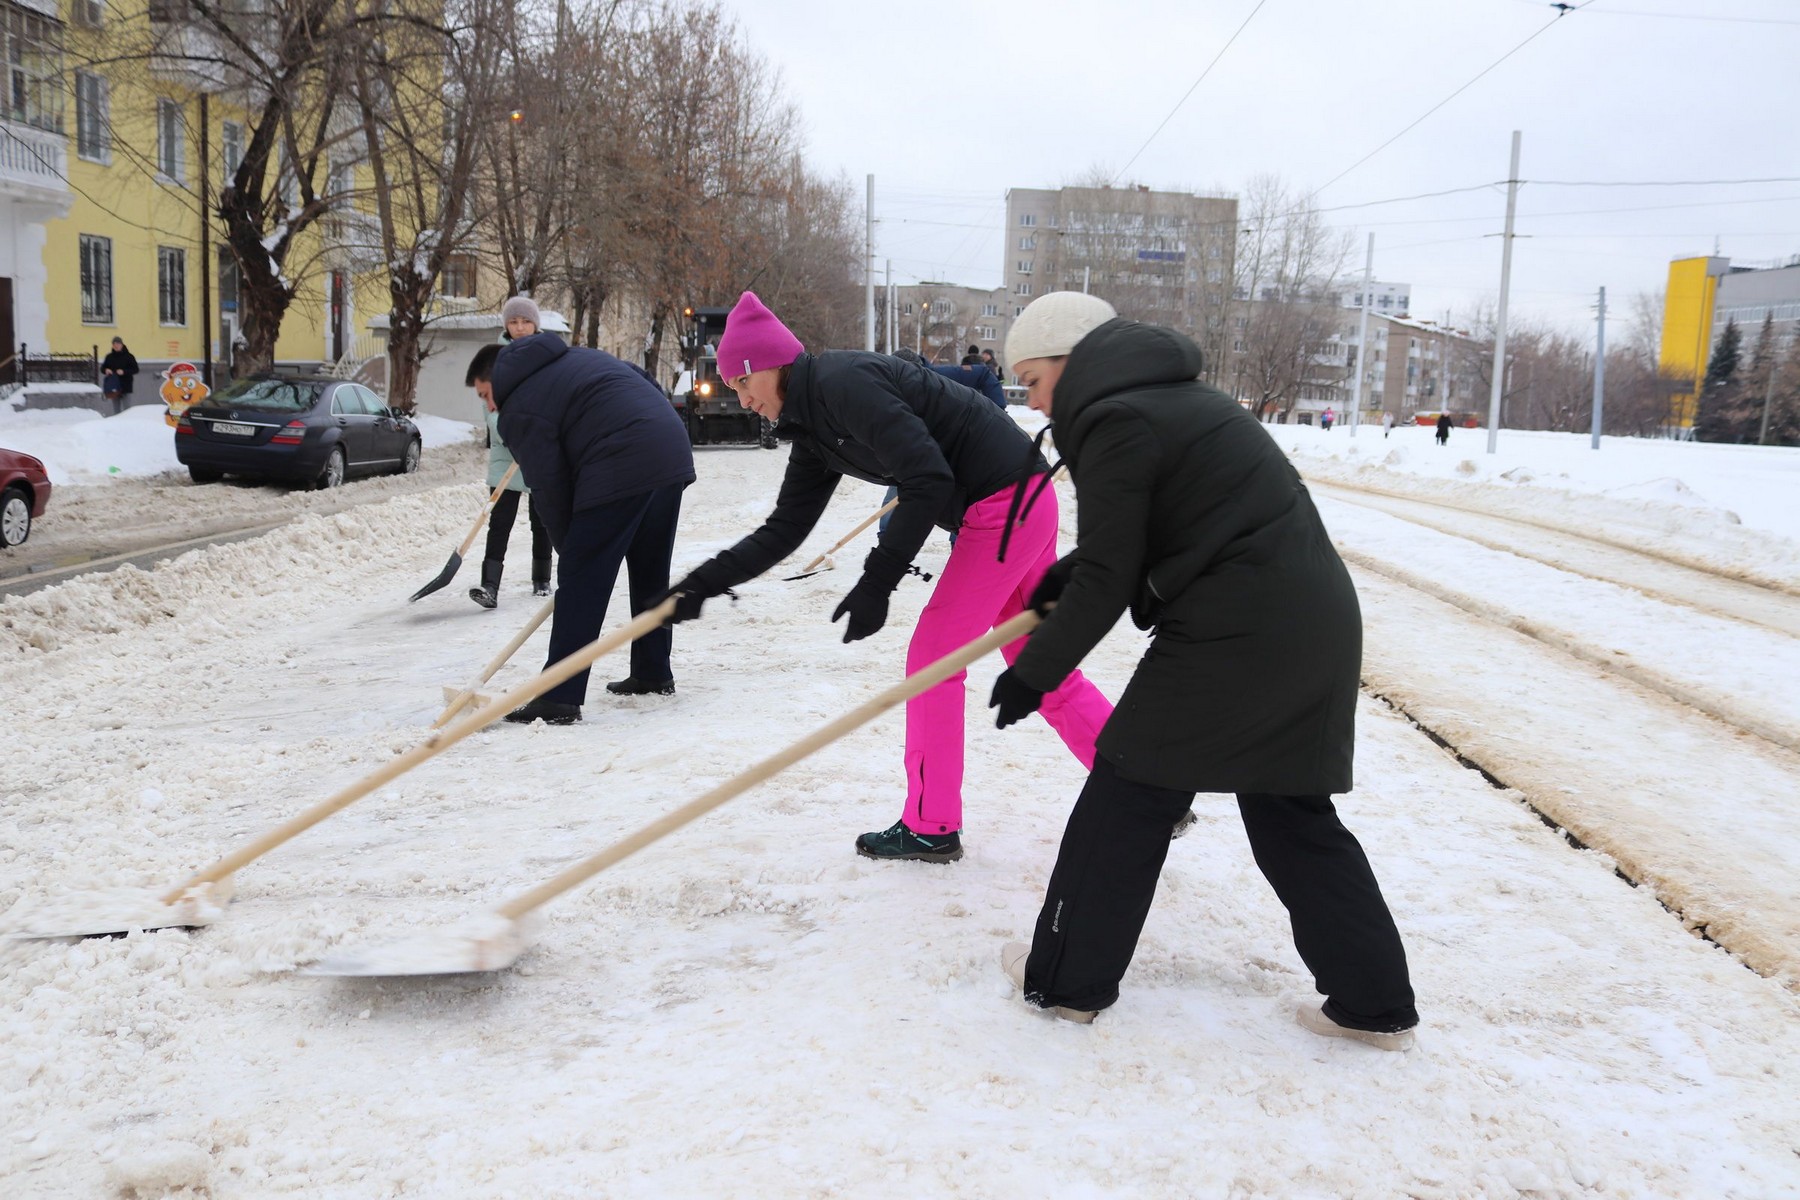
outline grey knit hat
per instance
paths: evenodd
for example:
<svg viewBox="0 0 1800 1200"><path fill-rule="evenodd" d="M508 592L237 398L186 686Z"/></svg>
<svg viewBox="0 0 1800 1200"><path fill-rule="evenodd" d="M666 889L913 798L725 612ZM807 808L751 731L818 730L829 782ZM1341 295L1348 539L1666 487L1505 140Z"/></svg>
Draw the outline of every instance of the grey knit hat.
<svg viewBox="0 0 1800 1200"><path fill-rule="evenodd" d="M1014 322L1005 344L1006 366L1015 373L1019 363L1030 359L1064 357L1093 329L1117 316L1113 307L1103 299L1084 293L1063 291L1045 294L1029 304Z"/></svg>
<svg viewBox="0 0 1800 1200"><path fill-rule="evenodd" d="M504 304L501 315L503 324L507 321L517 318L525 319L541 329L542 325L539 308L530 296L520 295L508 299Z"/></svg>

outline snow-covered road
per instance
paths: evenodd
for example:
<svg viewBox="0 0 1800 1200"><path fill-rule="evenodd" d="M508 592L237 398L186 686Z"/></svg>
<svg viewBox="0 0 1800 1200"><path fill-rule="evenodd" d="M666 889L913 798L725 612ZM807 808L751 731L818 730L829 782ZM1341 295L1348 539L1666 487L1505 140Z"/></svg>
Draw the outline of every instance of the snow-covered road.
<svg viewBox="0 0 1800 1200"><path fill-rule="evenodd" d="M1800 849L1800 834L1742 801L1784 778L1768 756L1725 758L1706 720L1638 684L1360 568L1371 684L1520 790L1498 791L1373 697L1361 707L1357 788L1340 806L1368 850L1407 940L1425 1022L1416 1051L1394 1056L1305 1034L1291 1008L1311 993L1279 908L1251 862L1229 797L1201 797L1198 828L1176 846L1120 1003L1090 1028L1054 1021L1023 1006L996 967L999 943L1028 933L1081 770L1042 723L995 732L982 707L996 662L970 672L968 858L952 867L872 863L851 853L854 834L890 823L898 806L898 716L884 718L546 908L539 943L512 972L466 979L335 983L293 973L329 950L453 920L491 907L845 711L898 677L905 628L927 591L909 580L878 637L845 647L827 618L852 575L757 581L677 633L677 696L617 702L592 694L584 725L485 731L239 873L239 899L214 928L0 950L0 1173L7 1195L397 1196L1056 1195L1769 1197L1800 1194L1800 1000L1687 931L1656 900L1666 885L1718 890ZM166 883L415 745L442 703L536 608L524 583L508 582L497 612L477 610L456 587L407 606L480 501L473 484L299 521L266 537L0 602L0 660L13 719L0 779L0 922L72 888ZM685 502L678 568L735 539L767 511L782 455L714 449ZM1581 637L1590 580L1550 582L1447 545L1399 564ZM1573 849L1526 806L1558 788L1636 852L1655 888L1622 883L1608 854ZM1322 505L1345 548L1391 564L1413 551L1377 517ZM1143 644L1127 624L1087 664L1115 696ZM805 557L878 504L877 489L846 483ZM1674 647L1648 664L1695 687L1732 688L1718 664ZM1711 794L1647 794L1632 783L1680 769L1722 781ZM1781 914L1743 906L1731 920L1778 943ZM494 681L515 684L542 660L542 631Z"/></svg>

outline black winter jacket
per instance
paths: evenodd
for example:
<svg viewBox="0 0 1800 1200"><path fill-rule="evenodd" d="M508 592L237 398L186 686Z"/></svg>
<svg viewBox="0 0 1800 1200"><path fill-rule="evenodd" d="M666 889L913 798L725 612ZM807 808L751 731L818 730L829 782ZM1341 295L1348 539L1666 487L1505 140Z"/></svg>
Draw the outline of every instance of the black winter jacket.
<svg viewBox="0 0 1800 1200"><path fill-rule="evenodd" d="M692 450L684 425L660 390L639 371L603 351L568 347L557 334L544 332L519 339L504 347L494 364L492 382L500 436L530 483L534 504L558 552L562 551L572 514L668 485L692 483L695 478Z"/></svg>
<svg viewBox="0 0 1800 1200"><path fill-rule="evenodd" d="M1361 652L1361 619L1355 590L1298 475L1260 424L1228 396L1197 381L1201 351L1186 336L1163 328L1115 318L1086 335L1071 354L1051 401L1056 443L1070 470L1078 495L1078 543L1067 588L1013 666L1019 679L1045 692L1059 684L1128 609L1155 636L1102 734L1097 747L1129 779L1178 790L1316 795L1350 791Z"/></svg>
<svg viewBox="0 0 1800 1200"><path fill-rule="evenodd" d="M911 563L933 526L955 531L969 505L1013 484L1024 474L1048 470L1041 455L1029 460L1030 442L1010 417L980 395L925 368L889 356L857 351L828 351L816 356L803 354L794 362L776 433L793 444L775 509L761 527L693 573L714 593L761 574L796 550L815 526L842 476L899 487L899 503L878 543L881 554L900 567Z"/></svg>

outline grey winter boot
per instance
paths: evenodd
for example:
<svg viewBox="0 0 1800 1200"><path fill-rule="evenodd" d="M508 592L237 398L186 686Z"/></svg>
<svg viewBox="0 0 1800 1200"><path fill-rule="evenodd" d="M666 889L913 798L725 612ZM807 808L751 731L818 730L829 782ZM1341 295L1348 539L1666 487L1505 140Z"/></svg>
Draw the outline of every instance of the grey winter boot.
<svg viewBox="0 0 1800 1200"><path fill-rule="evenodd" d="M1025 986L1025 967L1031 948L1028 942L1008 942L1001 949L1001 963L1003 971L1022 993ZM1047 1011L1063 1019L1082 1024L1092 1023L1098 1014L1092 1011L1081 1010L1059 1006L1048 1006Z"/></svg>
<svg viewBox="0 0 1800 1200"><path fill-rule="evenodd" d="M470 598L483 608L492 609L497 608L497 595L503 571L503 560L485 559L482 565L480 586L468 589Z"/></svg>

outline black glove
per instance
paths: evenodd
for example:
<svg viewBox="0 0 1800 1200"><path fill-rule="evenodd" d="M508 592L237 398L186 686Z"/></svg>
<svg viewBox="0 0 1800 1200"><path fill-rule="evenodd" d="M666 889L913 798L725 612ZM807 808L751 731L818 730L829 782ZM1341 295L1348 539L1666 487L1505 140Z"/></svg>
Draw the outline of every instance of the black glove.
<svg viewBox="0 0 1800 1200"><path fill-rule="evenodd" d="M671 597L676 597L675 611L666 621L667 626L699 618L705 600L721 594L731 595L728 588L718 587L703 567L686 576L668 589L653 597L647 607L653 610Z"/></svg>
<svg viewBox="0 0 1800 1200"><path fill-rule="evenodd" d="M997 677L988 707L998 709L995 728L1003 729L1038 710L1046 694L1026 684L1009 668Z"/></svg>
<svg viewBox="0 0 1800 1200"><path fill-rule="evenodd" d="M862 577L835 609L831 618L833 623L848 614L843 641L847 643L863 639L879 631L885 623L890 595L909 568L877 546L866 558Z"/></svg>
<svg viewBox="0 0 1800 1200"><path fill-rule="evenodd" d="M1035 586L1027 605L1041 617L1047 616L1050 608L1060 597L1072 576L1074 568L1074 555L1070 554L1056 561Z"/></svg>

